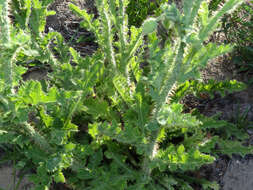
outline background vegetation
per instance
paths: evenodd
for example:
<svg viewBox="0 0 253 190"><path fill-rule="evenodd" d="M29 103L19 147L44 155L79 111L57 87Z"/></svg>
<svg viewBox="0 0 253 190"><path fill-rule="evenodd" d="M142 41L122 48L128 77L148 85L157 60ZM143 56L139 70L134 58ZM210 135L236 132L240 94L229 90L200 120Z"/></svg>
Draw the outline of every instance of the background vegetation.
<svg viewBox="0 0 253 190"><path fill-rule="evenodd" d="M249 45L251 36L242 39L246 35L232 35L226 18L235 19L241 10L250 11L240 0L228 0L217 9L216 3L210 4L203 0L184 0L181 11L174 3L160 5L164 2L134 1L118 0L96 0L96 5L99 15L98 19L72 3L68 7L83 20L80 25L94 34L99 47L94 54L83 57L73 48L67 45L60 33L53 31L45 32L46 17L56 13L47 9L53 0L42 1L36 0L16 0L10 1L0 0L0 52L0 141L2 149L6 152L5 159L13 161L14 168L28 171L35 190L45 190L52 188L52 184L65 184L66 188L75 189L109 190L114 189L129 190L194 189L194 185L199 184L204 189L218 189L218 183L192 177L190 173L197 170L203 165L211 163L222 153L231 157L234 152L243 156L252 151L252 147L242 146L248 137L243 127L212 117L205 117L195 109L187 114L181 101L188 93L200 97L203 93L211 95L218 92L224 95L228 92L240 91L246 88L245 84L235 81L209 81L205 84L200 77L200 70L205 67L209 60L232 51L232 46L226 43L238 40L236 50ZM49 69L47 78L39 81L32 80L24 81L22 76L32 68L31 61ZM207 43L208 38L219 26L223 26L227 40L225 44ZM165 29L165 38L161 40L157 31L158 26ZM153 11L157 16L146 18ZM231 18L225 14L235 11ZM245 27L250 27L245 21L241 20Z"/></svg>

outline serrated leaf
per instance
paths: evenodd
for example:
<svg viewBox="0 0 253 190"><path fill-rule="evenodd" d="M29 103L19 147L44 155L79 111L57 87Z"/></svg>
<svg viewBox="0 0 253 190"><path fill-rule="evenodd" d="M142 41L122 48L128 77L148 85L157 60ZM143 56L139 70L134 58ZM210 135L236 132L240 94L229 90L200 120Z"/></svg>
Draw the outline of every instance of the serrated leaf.
<svg viewBox="0 0 253 190"><path fill-rule="evenodd" d="M73 61L78 64L80 60L80 55L78 53L74 48L70 47L69 50L73 58Z"/></svg>
<svg viewBox="0 0 253 190"><path fill-rule="evenodd" d="M83 21L82 23L83 27L87 27L88 29L93 30L93 28L92 21L93 17L92 15L87 13L86 10L82 10L77 6L71 3L70 2L69 7L70 9L77 14L85 19L84 23Z"/></svg>
<svg viewBox="0 0 253 190"><path fill-rule="evenodd" d="M19 96L23 98L21 99L27 104L29 104L36 105L42 101L43 97L45 97L45 95L43 91L40 83L36 81L28 81L25 85L20 88L18 92Z"/></svg>
<svg viewBox="0 0 253 190"><path fill-rule="evenodd" d="M218 139L217 143L219 148L215 150L223 154L229 155L228 156L232 157L233 154L238 154L244 157L247 154L251 154L253 151L253 146L246 146L242 145L242 143L238 141L226 140Z"/></svg>
<svg viewBox="0 0 253 190"><path fill-rule="evenodd" d="M201 123L200 121L195 118L197 117L192 116L189 114L184 114L182 113L183 107L183 105L175 103L174 103L170 105L164 105L158 115L158 116L157 120L159 124L169 127L170 126L188 127L192 127L200 125Z"/></svg>
<svg viewBox="0 0 253 190"><path fill-rule="evenodd" d="M113 83L115 87L123 99L126 103L131 104L132 100L132 98L130 94L131 91L129 86L127 82L127 80L124 76L120 75L118 75L113 78Z"/></svg>
<svg viewBox="0 0 253 190"><path fill-rule="evenodd" d="M109 106L107 102L106 101L97 99L89 98L84 101L84 111L92 115L96 118L100 117L105 118L109 115Z"/></svg>

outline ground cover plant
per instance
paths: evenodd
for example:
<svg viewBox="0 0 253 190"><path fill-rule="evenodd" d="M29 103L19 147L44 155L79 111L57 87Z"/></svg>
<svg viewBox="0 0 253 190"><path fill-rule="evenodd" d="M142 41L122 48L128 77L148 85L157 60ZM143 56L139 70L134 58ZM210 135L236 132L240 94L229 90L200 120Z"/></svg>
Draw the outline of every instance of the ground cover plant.
<svg viewBox="0 0 253 190"><path fill-rule="evenodd" d="M192 177L188 173L198 169L205 164L212 163L220 153L231 156L234 152L243 155L251 152L252 148L241 145L247 137L242 128L224 121L220 121L215 118L207 118L195 111L186 114L180 101L186 94L195 92L195 94L241 90L245 88L244 84L234 81L215 82L210 80L206 85L201 81L199 70L205 66L209 60L232 50L232 46L207 43L208 36L215 30L224 14L234 10L243 1L237 0L229 0L218 10L210 15L207 2L203 0L184 0L183 9L179 10L174 3L162 5L162 14L155 18L147 18L140 27L129 26L125 11L128 2L124 0L96 0L99 17L97 18L71 3L69 8L83 19L81 26L93 32L99 45L98 50L92 55L83 57L73 48L66 45L61 35L56 32L45 33L45 18L54 12L47 11L47 7L53 1L25 0L6 1L0 0L0 54L0 142L2 147L8 154L6 159L12 159L16 169L30 169L30 178L36 190L46 190L54 183L65 183L69 189L123 189L144 189L193 189L192 185L198 183L205 189L218 189L218 184ZM23 81L22 76L27 70L24 63L28 60L34 60L50 67L50 72L47 80L37 81ZM170 32L162 46L156 29L159 23ZM20 12L25 17L18 17ZM10 19L9 14L15 18Z"/></svg>

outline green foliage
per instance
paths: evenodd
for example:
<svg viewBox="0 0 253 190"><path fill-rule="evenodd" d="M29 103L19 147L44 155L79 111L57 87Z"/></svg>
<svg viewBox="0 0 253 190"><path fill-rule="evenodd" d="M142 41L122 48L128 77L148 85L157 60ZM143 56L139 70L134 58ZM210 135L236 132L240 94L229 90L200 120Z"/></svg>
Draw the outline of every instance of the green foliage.
<svg viewBox="0 0 253 190"><path fill-rule="evenodd" d="M243 156L245 156L247 153L252 148L244 146L241 144L249 137L246 132L245 134L245 129L241 128L237 123L234 124L227 121L221 120L217 120L218 115L213 117L209 118L204 117L198 113L195 113L197 118L201 120L202 122L202 126L201 128L207 131L208 135L205 137L205 141L203 141L201 145L201 149L203 152L215 154L216 155L222 153L226 154L230 156L236 152L235 149L237 149L237 153ZM220 147L218 148L218 150L216 146Z"/></svg>
<svg viewBox="0 0 253 190"><path fill-rule="evenodd" d="M168 1L166 0L151 0L153 1L147 0L137 0L139 1L133 0L129 0L129 3L127 7L126 12L128 16L129 24L130 26L134 26L139 27L148 16L153 14L157 16L159 16L162 12L160 8L160 6L164 3Z"/></svg>
<svg viewBox="0 0 253 190"><path fill-rule="evenodd" d="M14 24L23 29L25 29L28 27L30 28L32 33L35 35L40 33L44 31L45 26L46 22L46 18L47 16L55 14L55 12L53 11L48 11L47 8L54 0L35 1L31 0L13 0L11 4L12 12L13 17L14 15Z"/></svg>
<svg viewBox="0 0 253 190"><path fill-rule="evenodd" d="M188 94L192 94L200 99L203 94L205 95L205 96L213 98L213 94L219 92L222 97L229 93L236 92L246 89L247 86L243 83L239 82L235 80L226 81L220 81L218 82L214 80L210 79L206 83L199 81L195 80L187 81L181 85L173 92L173 96L171 98L171 102L177 102L181 100L181 98L182 98Z"/></svg>
<svg viewBox="0 0 253 190"><path fill-rule="evenodd" d="M231 15L227 15L223 18L222 23L222 29L225 35L227 44L228 43L235 43L236 45L235 50L234 50L231 62L236 65L239 69L239 72L243 72L250 73L252 72L253 64L253 58L252 60L253 54L253 19L253 7L252 3L248 2L249 3L245 2L232 14ZM248 82L252 84L252 79Z"/></svg>
<svg viewBox="0 0 253 190"><path fill-rule="evenodd" d="M179 11L175 4L163 5L160 17L147 19L140 28L128 27L126 12L127 0L95 0L99 15L98 19L70 3L70 9L82 18L81 26L93 32L99 45L97 52L90 56L82 57L76 51L65 44L61 35L55 32L44 33L45 17L50 14L46 9L51 1L15 1L13 9L25 15L25 18L15 14L14 24L7 20L9 4L0 0L1 15L0 29L7 28L1 37L0 46L1 51L0 66L0 144L16 147L17 161L22 161L22 168L32 168L35 172L29 177L35 185L34 190L48 190L52 183L65 183L74 189L108 189L137 190L170 189L191 189L192 178L186 176L186 172L198 169L201 165L214 162L216 154L223 153L230 155L239 151L243 155L251 151L251 147L241 147L243 137L239 135L237 127L232 125L228 128L223 122L196 114L184 113L183 106L179 102L186 94L196 89L210 93L217 90L222 92L242 89L243 85L234 81L219 83L211 81L207 84L196 82L200 77L200 71L209 60L232 50L231 45L218 45L214 43L204 43L210 34L214 31L223 15L240 4L239 0L228 0L215 15L209 15L207 2L200 0L185 0L183 11ZM51 72L47 81L22 81L22 74L27 71L20 63L30 59L37 60L50 66ZM173 35L164 42L164 49L160 45L156 29L159 21ZM148 48L149 54L146 59L148 63L146 70L141 69L140 64L144 59L144 48ZM216 185L200 180L204 188L218 189ZM48 45L53 41L55 45L52 51ZM235 142L229 140L233 135L237 138ZM213 136L207 138L208 132L213 132ZM180 141L175 142L176 137L180 137ZM57 53L58 59L54 56L53 51ZM144 35L148 37L144 44ZM217 142L220 148L214 148ZM72 60L76 64L69 64ZM220 133L223 129L227 133Z"/></svg>
<svg viewBox="0 0 253 190"><path fill-rule="evenodd" d="M252 60L253 52L253 23L253 8L252 1L246 1L238 7L236 11L231 14L226 14L222 19L222 23L221 32L223 32L225 36L225 43L231 43L235 44L235 48L231 57L231 62L236 65L239 72L243 72L245 74L249 73L250 74L252 73L253 63L253 58ZM212 10L216 11L223 1L221 0L212 0L208 7ZM253 79L248 81L250 85Z"/></svg>

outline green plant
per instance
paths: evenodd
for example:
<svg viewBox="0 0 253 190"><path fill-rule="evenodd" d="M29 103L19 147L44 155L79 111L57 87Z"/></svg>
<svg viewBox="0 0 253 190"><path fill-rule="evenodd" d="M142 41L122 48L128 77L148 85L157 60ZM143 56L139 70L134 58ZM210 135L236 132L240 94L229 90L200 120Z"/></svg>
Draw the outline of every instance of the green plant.
<svg viewBox="0 0 253 190"><path fill-rule="evenodd" d="M204 95L213 98L213 94L219 92L223 98L227 93L230 93L240 91L245 89L248 87L243 83L239 82L235 80L231 80L227 81L227 80L217 82L217 81L211 79L206 82L205 83L200 81L196 80L187 81L179 86L178 87L174 93L174 94L171 99L176 102L180 101L182 97L186 96L188 94L192 94L200 99L202 95Z"/></svg>
<svg viewBox="0 0 253 190"><path fill-rule="evenodd" d="M235 48L231 56L231 62L236 65L238 71L250 74L252 73L253 63L253 58L252 60L253 54L253 23L253 6L252 1L245 1L236 11L231 14L226 14L222 19L222 25L221 30L225 35L225 43L235 43ZM214 1L215 6L217 7L221 4L221 0L217 1ZM248 81L251 85L252 79Z"/></svg>
<svg viewBox="0 0 253 190"><path fill-rule="evenodd" d="M162 11L161 12L160 6L168 0L151 0L153 1L147 0L130 0L128 6L127 4L126 12L128 16L129 24L131 26L133 25L137 27L140 27L144 20L150 15L154 14L157 16L159 16L160 15Z"/></svg>
<svg viewBox="0 0 253 190"><path fill-rule="evenodd" d="M12 25L8 17L9 4L5 0L0 0L0 29L2 33L0 40L1 57L0 62L0 144L16 146L17 164L26 168L31 168L35 171L30 178L35 185L34 190L48 190L52 182L65 183L74 189L129 189L147 190L152 189L192 189L193 178L187 177L186 172L198 169L201 165L213 162L216 155L211 153L240 153L244 155L252 150L241 145L244 138L239 138L232 142L229 137L239 130L231 126L229 130L224 127L228 124L196 114L183 113L183 106L178 101L187 93L177 94L178 100L173 99L178 88L189 80L199 79L201 68L205 67L207 61L231 50L230 45L205 44L204 42L216 27L219 20L223 15L237 7L242 2L238 0L228 0L220 10L213 15L209 15L207 2L203 0L184 0L182 14L174 4L162 6L163 13L158 17L146 19L140 28L132 27L128 28L125 12L126 0L95 0L100 17L96 18L71 3L70 8L84 19L80 25L93 32L99 45L97 52L90 56L82 57L73 49L65 45L60 34L55 32L43 33L45 16L49 14L46 9L50 1L33 0L20 2L27 2L27 11L35 11L19 23L29 23L24 27ZM37 59L44 63L49 64L52 70L48 81L22 81L21 75L27 70L18 64L24 57ZM174 35L165 41L164 49L160 47L156 29L159 22ZM145 71L139 67L144 58L144 48L148 49L148 65ZM217 188L216 184L196 179L195 182L203 183L203 188ZM52 40L55 44L54 51L59 58L55 58L49 45ZM232 82L230 88L238 89L238 83ZM148 38L146 43L142 42L145 34ZM207 138L207 132L212 132L213 136ZM40 26L39 30L31 25ZM216 143L222 148L216 149ZM70 64L71 59L76 64ZM227 133L218 133L223 130Z"/></svg>
<svg viewBox="0 0 253 190"><path fill-rule="evenodd" d="M253 6L252 1L246 1L238 7L236 11L231 14L225 14L222 19L222 23L220 32L222 32L225 36L225 43L231 43L235 44L234 50L231 54L231 63L235 65L239 73L247 74L251 77L253 65L253 61L252 57L253 53L253 43L252 45L253 37L253 16L252 18L253 12ZM212 0L209 5L209 9L212 11L216 11L222 4L224 0ZM252 78L246 82L252 85Z"/></svg>
<svg viewBox="0 0 253 190"><path fill-rule="evenodd" d="M228 15L224 18L223 25L224 32L226 36L226 41L229 43L236 43L236 47L231 61L239 68L239 72L253 73L252 72L253 66L253 58L252 60L253 52L253 23L253 4L249 2L250 3L245 3L241 5L237 11L230 16ZM248 82L252 84L252 79Z"/></svg>

